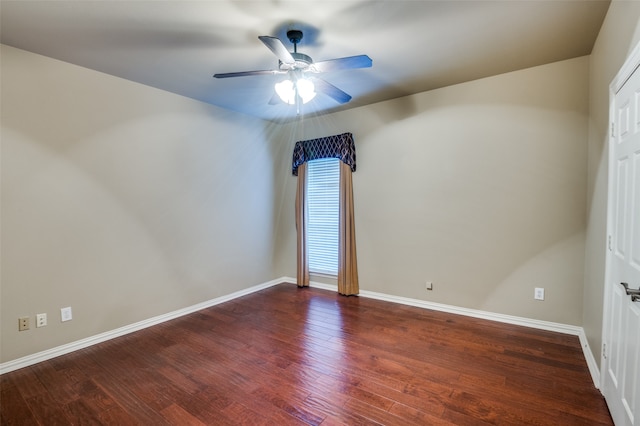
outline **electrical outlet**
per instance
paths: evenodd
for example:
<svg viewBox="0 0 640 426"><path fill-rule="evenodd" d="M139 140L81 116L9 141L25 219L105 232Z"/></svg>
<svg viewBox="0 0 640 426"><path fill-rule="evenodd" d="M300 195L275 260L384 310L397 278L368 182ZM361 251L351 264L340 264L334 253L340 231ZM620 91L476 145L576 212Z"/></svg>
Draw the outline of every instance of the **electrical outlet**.
<svg viewBox="0 0 640 426"><path fill-rule="evenodd" d="M426 290L430 290L429 291L433 290L433 283L429 281L427 281L426 284Z"/></svg>
<svg viewBox="0 0 640 426"><path fill-rule="evenodd" d="M47 315L46 313L36 314L36 327L38 328L43 327L47 325Z"/></svg>
<svg viewBox="0 0 640 426"><path fill-rule="evenodd" d="M534 299L537 300L544 300L544 288L535 288L534 293Z"/></svg>
<svg viewBox="0 0 640 426"><path fill-rule="evenodd" d="M18 330L20 331L24 331L29 330L30 326L30 318L28 317L20 317L19 320L19 326Z"/></svg>
<svg viewBox="0 0 640 426"><path fill-rule="evenodd" d="M61 308L61 321L64 322L72 320L72 311L71 307L67 307L65 308Z"/></svg>

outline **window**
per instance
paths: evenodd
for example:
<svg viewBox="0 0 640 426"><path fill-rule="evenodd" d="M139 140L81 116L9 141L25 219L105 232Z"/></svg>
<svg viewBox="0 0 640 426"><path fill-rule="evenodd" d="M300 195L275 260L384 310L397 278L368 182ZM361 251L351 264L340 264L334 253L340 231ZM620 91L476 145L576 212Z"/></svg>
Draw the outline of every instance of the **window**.
<svg viewBox="0 0 640 426"><path fill-rule="evenodd" d="M307 187L307 244L308 250L309 272L337 276L338 271L339 219L339 188L340 160L336 158L324 158L308 162Z"/></svg>

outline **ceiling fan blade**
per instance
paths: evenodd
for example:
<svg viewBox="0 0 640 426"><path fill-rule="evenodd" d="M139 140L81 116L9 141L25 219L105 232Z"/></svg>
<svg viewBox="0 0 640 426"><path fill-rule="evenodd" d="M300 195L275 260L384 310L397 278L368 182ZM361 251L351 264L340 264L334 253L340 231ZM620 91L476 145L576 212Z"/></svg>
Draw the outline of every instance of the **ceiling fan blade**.
<svg viewBox="0 0 640 426"><path fill-rule="evenodd" d="M281 41L281 40L276 37L268 36L259 36L258 38L276 55L281 62L288 64L293 64L295 61L293 57Z"/></svg>
<svg viewBox="0 0 640 426"><path fill-rule="evenodd" d="M326 72L360 68L372 67L372 60L366 55L359 55L357 56L345 57L336 59L316 62L310 67L312 71L319 72Z"/></svg>
<svg viewBox="0 0 640 426"><path fill-rule="evenodd" d="M229 73L218 73L213 75L213 77L218 78L243 77L241 76L267 75L286 74L286 71L274 70L258 70L256 71L233 72Z"/></svg>
<svg viewBox="0 0 640 426"><path fill-rule="evenodd" d="M335 100L340 103L346 103L350 101L352 97L348 94L330 83L322 79L318 78L313 78L312 80L314 84L316 92L324 93Z"/></svg>

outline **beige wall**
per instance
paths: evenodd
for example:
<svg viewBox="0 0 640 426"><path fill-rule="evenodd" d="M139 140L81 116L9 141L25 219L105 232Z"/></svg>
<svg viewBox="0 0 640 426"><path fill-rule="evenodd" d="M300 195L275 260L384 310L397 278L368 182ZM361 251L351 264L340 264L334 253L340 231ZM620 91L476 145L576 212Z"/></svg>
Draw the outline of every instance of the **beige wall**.
<svg viewBox="0 0 640 426"><path fill-rule="evenodd" d="M2 180L1 363L237 291L275 278L272 262L274 224L274 164L275 148L265 122L229 112L179 96L2 45L1 81L2 85L1 176ZM37 329L33 325L36 313L48 312L49 326ZM17 318L31 316L32 330L17 332ZM60 323L60 307L72 306L73 321Z"/></svg>
<svg viewBox="0 0 640 426"><path fill-rule="evenodd" d="M576 325L581 324L585 222L588 107L588 56L462 84L288 125L286 133L303 139L350 131L355 135L358 162L354 180L358 261L361 289L506 314ZM288 170L281 183L286 186L278 242L282 275L295 276L295 231L292 213L295 179ZM532 298L536 286L547 289L544 303ZM434 281L434 291L425 291L426 280Z"/></svg>
<svg viewBox="0 0 640 426"><path fill-rule="evenodd" d="M583 326L596 360L600 361L602 342L602 324L606 239L607 182L608 174L607 131L609 119L609 85L626 59L640 39L640 2L614 0L611 4L590 58L590 105L588 165L588 191L585 269L585 282Z"/></svg>

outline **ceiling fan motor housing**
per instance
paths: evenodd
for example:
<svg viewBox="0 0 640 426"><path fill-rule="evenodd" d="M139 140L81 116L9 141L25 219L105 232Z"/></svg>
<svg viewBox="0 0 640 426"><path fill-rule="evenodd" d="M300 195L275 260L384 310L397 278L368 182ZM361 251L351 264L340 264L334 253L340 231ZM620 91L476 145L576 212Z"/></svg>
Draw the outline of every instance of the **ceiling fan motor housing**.
<svg viewBox="0 0 640 426"><path fill-rule="evenodd" d="M284 63L281 61L279 61L279 66L280 70L303 69L308 68L313 62L312 58L306 54L295 52L290 52L291 56L294 58L295 62L291 64Z"/></svg>

